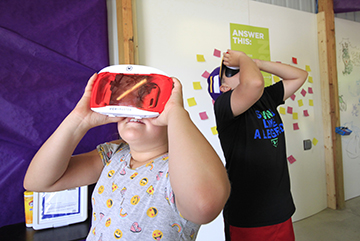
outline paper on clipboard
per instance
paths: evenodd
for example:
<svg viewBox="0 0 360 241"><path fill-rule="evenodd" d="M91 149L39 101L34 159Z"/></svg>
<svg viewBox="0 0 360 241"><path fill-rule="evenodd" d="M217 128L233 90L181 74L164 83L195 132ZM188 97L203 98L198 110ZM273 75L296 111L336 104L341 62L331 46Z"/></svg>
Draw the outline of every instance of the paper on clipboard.
<svg viewBox="0 0 360 241"><path fill-rule="evenodd" d="M71 224L85 221L87 218L87 203L88 205L87 185L82 187L56 192L34 192L33 213L33 227L35 230L65 226Z"/></svg>

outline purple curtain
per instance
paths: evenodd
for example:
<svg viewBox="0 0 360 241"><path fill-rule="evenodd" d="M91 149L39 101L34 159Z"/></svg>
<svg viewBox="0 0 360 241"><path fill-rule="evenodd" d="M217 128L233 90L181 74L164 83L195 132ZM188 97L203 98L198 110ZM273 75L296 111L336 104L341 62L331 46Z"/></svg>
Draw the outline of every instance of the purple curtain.
<svg viewBox="0 0 360 241"><path fill-rule="evenodd" d="M32 158L44 141L48 138L79 100L89 77L93 74L109 64L108 49L106 0L63 0L59 1L39 0L0 0L0 144L0 191L1 195L0 216L0 226L24 222L23 185L23 179L27 168ZM81 142L75 152L80 153L94 149L97 144L117 138L116 124L112 124L92 129Z"/></svg>
<svg viewBox="0 0 360 241"><path fill-rule="evenodd" d="M360 11L360 1L358 0L335 0L333 1L334 7L334 13L340 13L351 12Z"/></svg>

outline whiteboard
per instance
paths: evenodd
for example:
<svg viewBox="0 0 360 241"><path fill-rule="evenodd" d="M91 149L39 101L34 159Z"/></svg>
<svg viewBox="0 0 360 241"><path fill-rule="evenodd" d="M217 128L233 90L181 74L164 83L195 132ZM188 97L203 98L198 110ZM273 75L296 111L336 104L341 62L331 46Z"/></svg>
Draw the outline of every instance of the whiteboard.
<svg viewBox="0 0 360 241"><path fill-rule="evenodd" d="M340 125L348 127L349 129L353 131L349 136L341 136L344 177L344 184L345 200L347 200L360 195L360 109L360 31L359 33L360 23L337 18L335 20L335 30L337 54L337 64L338 82L339 98L340 120Z"/></svg>

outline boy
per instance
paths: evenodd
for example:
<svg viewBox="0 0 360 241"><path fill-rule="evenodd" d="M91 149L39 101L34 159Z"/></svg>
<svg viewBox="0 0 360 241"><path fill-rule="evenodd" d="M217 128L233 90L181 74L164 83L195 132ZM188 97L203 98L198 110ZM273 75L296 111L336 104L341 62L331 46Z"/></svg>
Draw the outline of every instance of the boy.
<svg viewBox="0 0 360 241"><path fill-rule="evenodd" d="M286 156L284 129L277 107L301 87L307 77L307 72L289 65L259 60L253 60L242 52L229 50L224 55L222 67L213 71L209 78L210 83L214 83L215 76L218 70L221 85L220 89L222 93L215 101L214 106L218 133L226 161L226 167L231 185L231 193L223 212L225 224L226 241L260 241L283 240L289 241L294 240L294 235L291 218L295 208L292 198ZM279 76L283 80L265 89L263 78L260 70Z"/></svg>

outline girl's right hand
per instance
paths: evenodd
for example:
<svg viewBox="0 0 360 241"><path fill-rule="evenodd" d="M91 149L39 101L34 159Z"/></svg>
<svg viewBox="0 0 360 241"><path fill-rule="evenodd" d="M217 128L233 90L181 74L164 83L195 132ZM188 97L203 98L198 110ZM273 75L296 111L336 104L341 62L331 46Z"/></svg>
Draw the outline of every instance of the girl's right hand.
<svg viewBox="0 0 360 241"><path fill-rule="evenodd" d="M94 127L114 122L118 122L124 119L124 117L111 117L92 111L90 107L90 103L91 95L93 84L96 78L97 78L97 74L95 72L95 74L91 76L85 88L84 94L83 95L73 110L70 115L74 116L85 128L90 129Z"/></svg>

